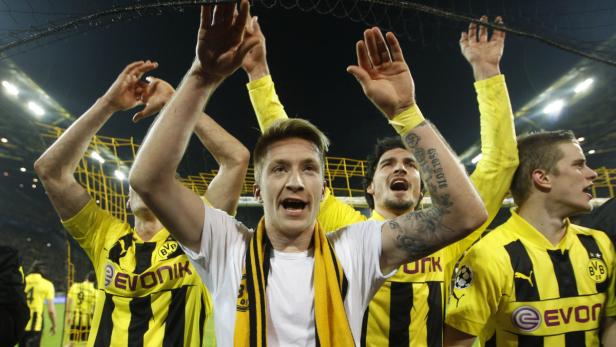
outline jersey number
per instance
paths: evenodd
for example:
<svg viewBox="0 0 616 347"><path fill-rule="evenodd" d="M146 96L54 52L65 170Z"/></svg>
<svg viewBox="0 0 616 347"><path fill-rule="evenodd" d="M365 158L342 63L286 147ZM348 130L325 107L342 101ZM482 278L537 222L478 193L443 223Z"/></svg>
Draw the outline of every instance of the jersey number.
<svg viewBox="0 0 616 347"><path fill-rule="evenodd" d="M84 293L85 292L81 291L77 294L78 301L78 305L81 305L84 299Z"/></svg>

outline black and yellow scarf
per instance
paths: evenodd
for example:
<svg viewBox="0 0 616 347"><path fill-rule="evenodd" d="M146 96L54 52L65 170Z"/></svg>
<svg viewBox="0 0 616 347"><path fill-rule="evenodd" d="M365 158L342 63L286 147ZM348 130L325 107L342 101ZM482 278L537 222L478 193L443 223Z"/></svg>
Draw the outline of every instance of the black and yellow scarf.
<svg viewBox="0 0 616 347"><path fill-rule="evenodd" d="M314 285L316 333L317 346L353 346L354 342L350 327L347 319L343 301L347 290L347 283L343 270L325 233L317 222L313 236L314 254ZM267 347L266 321L266 289L269 270L269 258L272 247L265 231L264 219L261 219L256 232L249 244L246 254L245 264L237 302L234 342L235 347Z"/></svg>

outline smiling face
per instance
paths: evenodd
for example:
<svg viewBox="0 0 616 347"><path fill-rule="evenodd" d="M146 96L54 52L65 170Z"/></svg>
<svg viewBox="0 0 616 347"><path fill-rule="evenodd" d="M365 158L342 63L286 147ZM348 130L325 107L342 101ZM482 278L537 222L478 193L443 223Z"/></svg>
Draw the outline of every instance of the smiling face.
<svg viewBox="0 0 616 347"><path fill-rule="evenodd" d="M373 197L374 203L374 208L378 213L387 218L398 216L413 209L421 198L421 184L420 175L415 160L408 150L401 148L394 148L383 153L377 163L372 181L366 188L367 193Z"/></svg>
<svg viewBox="0 0 616 347"><path fill-rule="evenodd" d="M594 180L597 176L596 172L587 166L586 159L580 146L577 142L565 142L558 145L559 150L563 153L563 157L557 162L555 171L550 175L550 190L548 195L550 203L563 211L566 216L588 211L592 210L592 206L590 202L592 198L591 189Z"/></svg>
<svg viewBox="0 0 616 347"><path fill-rule="evenodd" d="M263 201L264 214L267 231L275 237L279 235L288 240L293 240L304 235L312 234L319 209L319 204L323 196L325 187L322 169L322 155L315 144L307 140L294 137L279 140L269 144L261 163L260 173L255 188L255 197Z"/></svg>

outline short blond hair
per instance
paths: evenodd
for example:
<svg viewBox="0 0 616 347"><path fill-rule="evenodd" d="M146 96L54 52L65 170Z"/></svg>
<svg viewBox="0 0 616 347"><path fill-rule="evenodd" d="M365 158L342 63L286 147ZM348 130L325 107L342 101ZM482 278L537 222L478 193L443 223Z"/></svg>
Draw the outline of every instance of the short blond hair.
<svg viewBox="0 0 616 347"><path fill-rule="evenodd" d="M274 143L283 140L291 138L299 138L313 143L316 147L319 153L321 167L321 171L324 172L325 155L327 151L330 142L326 135L322 132L313 124L306 120L298 118L291 118L280 120L274 123L264 131L257 141L253 153L253 161L255 181L259 181L263 167L263 163L269 147Z"/></svg>
<svg viewBox="0 0 616 347"><path fill-rule="evenodd" d="M557 162L564 157L564 154L558 146L563 143L578 143L573 132L566 130L556 130L554 131L543 131L520 135L517 139L519 158L519 165L513 177L511 187L511 193L516 205L521 206L529 197L533 188L532 175L533 171L537 169L545 170L546 172L558 175Z"/></svg>

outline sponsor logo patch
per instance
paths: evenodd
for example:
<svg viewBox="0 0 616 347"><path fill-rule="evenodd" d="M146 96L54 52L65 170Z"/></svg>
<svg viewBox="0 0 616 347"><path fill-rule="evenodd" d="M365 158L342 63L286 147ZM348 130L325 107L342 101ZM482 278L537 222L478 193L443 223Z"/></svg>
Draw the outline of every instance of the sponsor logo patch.
<svg viewBox="0 0 616 347"><path fill-rule="evenodd" d="M528 306L522 306L513 311L512 316L512 322L515 327L522 331L527 332L531 332L537 329L541 324L541 316L539 311L532 307Z"/></svg>

